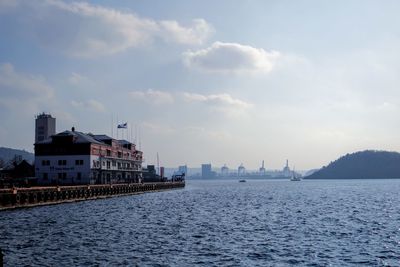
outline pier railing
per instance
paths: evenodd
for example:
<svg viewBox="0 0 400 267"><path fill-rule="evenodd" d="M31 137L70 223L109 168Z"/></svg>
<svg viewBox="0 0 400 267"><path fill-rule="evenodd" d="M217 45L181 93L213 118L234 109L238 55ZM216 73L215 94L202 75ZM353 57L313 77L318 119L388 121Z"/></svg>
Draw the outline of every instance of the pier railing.
<svg viewBox="0 0 400 267"><path fill-rule="evenodd" d="M31 188L20 188L0 189L0 210L24 207L28 207L61 203L79 201L125 195L164 190L179 188L183 188L185 185L185 181L180 181L176 182L171 182L149 183L140 184L136 183L126 184L113 184L91 185L63 186L29 187Z"/></svg>

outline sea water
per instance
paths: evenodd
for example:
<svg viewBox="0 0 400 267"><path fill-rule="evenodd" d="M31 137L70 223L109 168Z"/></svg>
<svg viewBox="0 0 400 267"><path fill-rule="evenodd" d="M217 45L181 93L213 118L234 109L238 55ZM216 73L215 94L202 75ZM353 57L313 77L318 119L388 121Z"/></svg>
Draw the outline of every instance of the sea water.
<svg viewBox="0 0 400 267"><path fill-rule="evenodd" d="M246 184L234 180L196 181L190 179L184 189L137 195L0 212L0 246L4 254L5 266L292 266L400 266L400 180L322 180L294 182L283 180L247 180Z"/></svg>

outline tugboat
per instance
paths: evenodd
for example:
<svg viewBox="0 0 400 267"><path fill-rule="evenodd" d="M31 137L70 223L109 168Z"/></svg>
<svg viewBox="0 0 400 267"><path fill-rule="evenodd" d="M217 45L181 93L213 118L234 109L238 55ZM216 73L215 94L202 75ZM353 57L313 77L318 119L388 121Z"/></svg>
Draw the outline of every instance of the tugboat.
<svg viewBox="0 0 400 267"><path fill-rule="evenodd" d="M245 182L247 181L243 179L238 181L241 183Z"/></svg>

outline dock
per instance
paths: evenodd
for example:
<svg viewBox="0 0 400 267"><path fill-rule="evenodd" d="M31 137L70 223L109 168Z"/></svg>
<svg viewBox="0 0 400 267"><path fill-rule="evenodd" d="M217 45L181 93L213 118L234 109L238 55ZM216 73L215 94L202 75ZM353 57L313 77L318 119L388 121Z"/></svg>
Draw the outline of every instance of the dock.
<svg viewBox="0 0 400 267"><path fill-rule="evenodd" d="M138 194L148 192L154 192L181 188L185 187L185 181L176 181L174 182L144 183L118 184L85 185L67 186L54 186L38 187L16 188L0 189L0 211L3 210L31 207L64 203L80 201L99 199L112 197Z"/></svg>

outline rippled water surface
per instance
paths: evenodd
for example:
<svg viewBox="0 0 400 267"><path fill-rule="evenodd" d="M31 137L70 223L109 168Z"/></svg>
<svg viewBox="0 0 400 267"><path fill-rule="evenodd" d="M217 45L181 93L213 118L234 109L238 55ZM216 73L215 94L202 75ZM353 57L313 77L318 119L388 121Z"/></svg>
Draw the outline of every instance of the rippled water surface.
<svg viewBox="0 0 400 267"><path fill-rule="evenodd" d="M288 266L292 265L307 266L400 266L400 180L301 181L303 182L248 180L245 184L236 181L188 181L186 189L91 201L0 212L0 245L5 255L5 266L201 266Z"/></svg>

